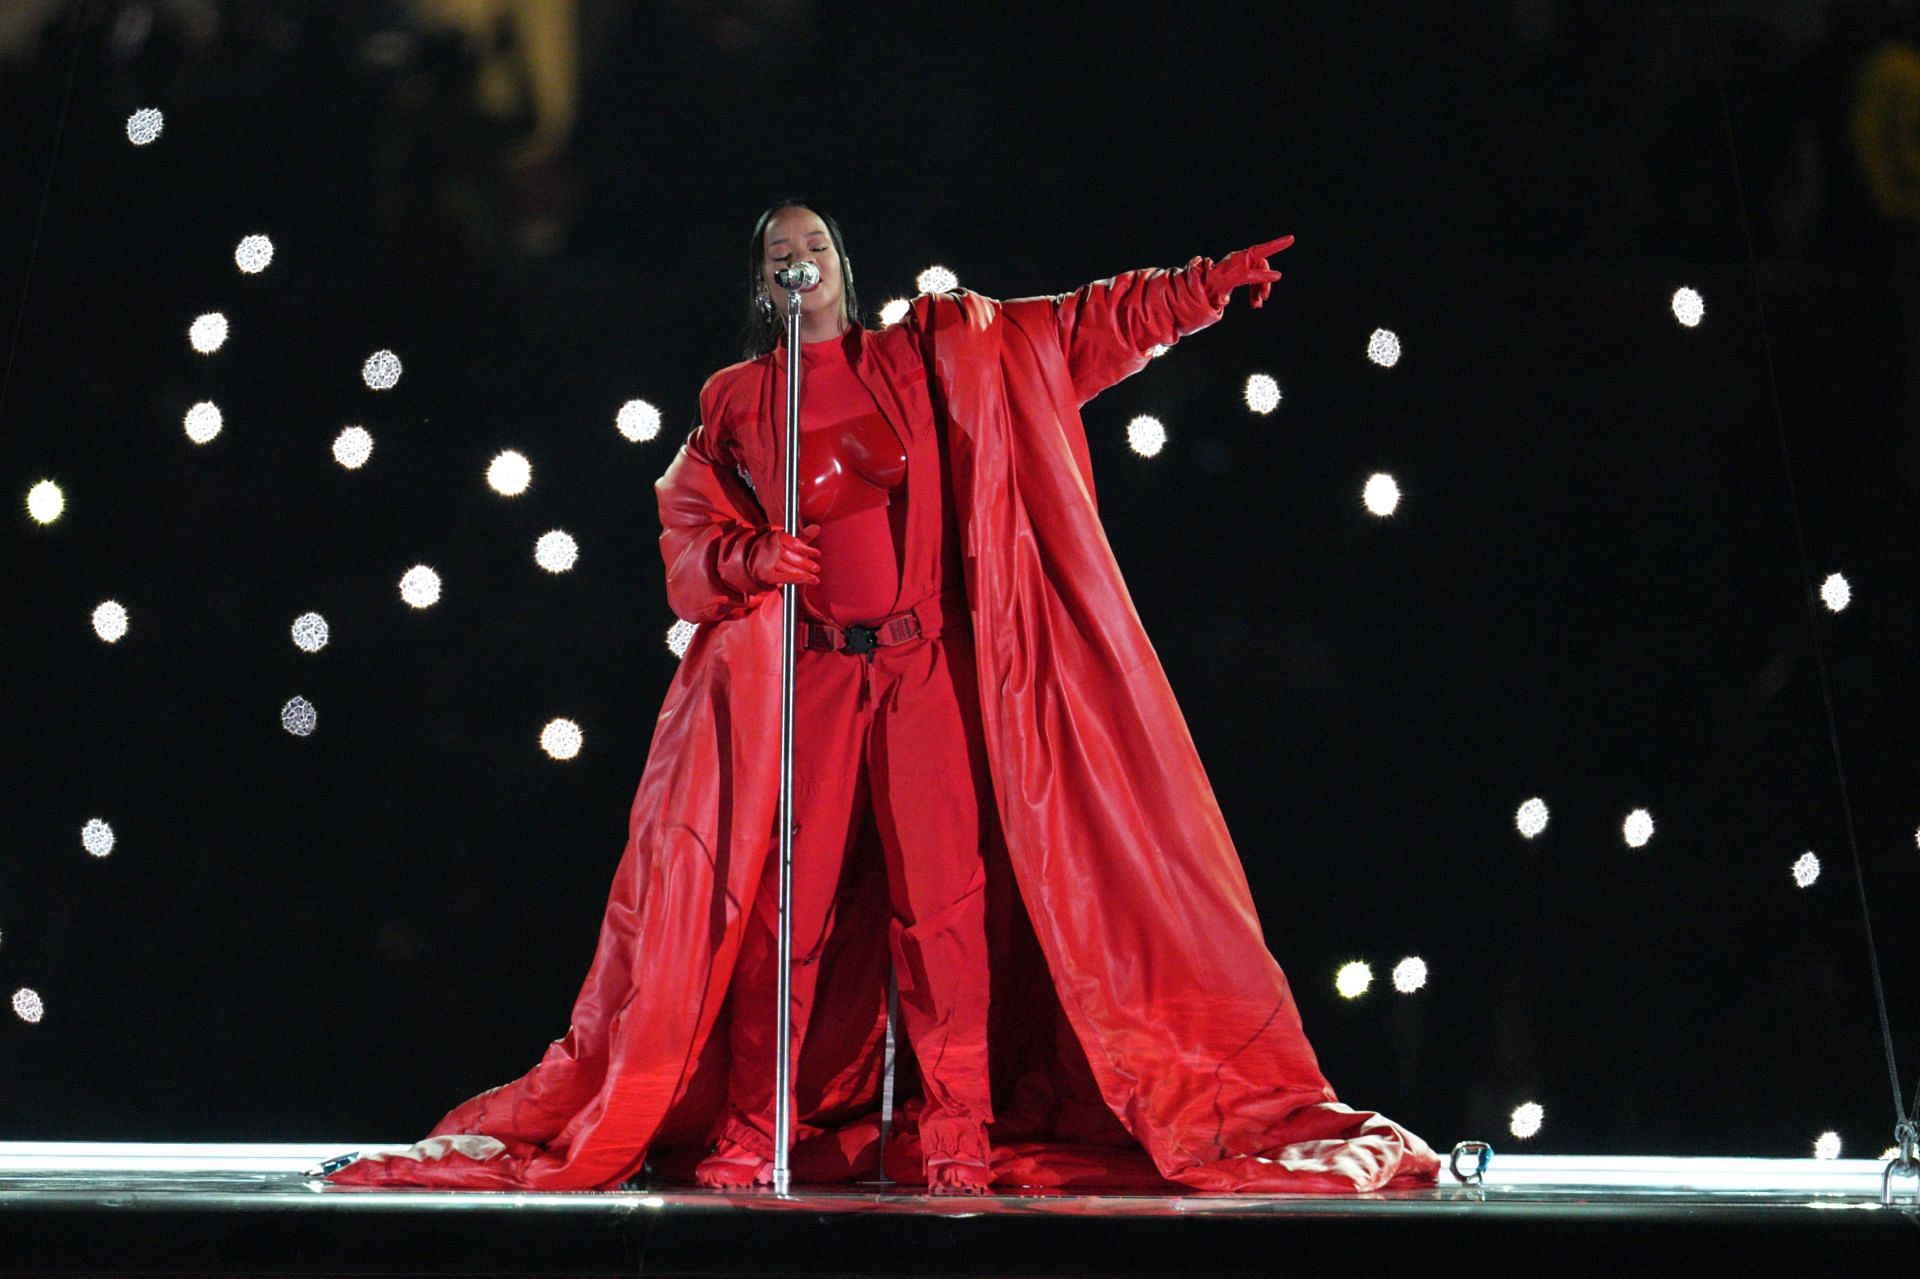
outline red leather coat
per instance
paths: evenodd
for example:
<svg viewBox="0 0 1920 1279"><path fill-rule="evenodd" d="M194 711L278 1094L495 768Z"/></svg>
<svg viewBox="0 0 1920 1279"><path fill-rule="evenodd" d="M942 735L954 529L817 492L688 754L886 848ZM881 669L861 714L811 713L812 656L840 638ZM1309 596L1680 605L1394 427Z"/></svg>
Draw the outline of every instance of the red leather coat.
<svg viewBox="0 0 1920 1279"><path fill-rule="evenodd" d="M1065 295L999 302L964 292L919 297L901 324L861 335L855 369L899 430L944 429L974 636L983 723L1003 838L988 849L995 1166L1002 1185L1187 1187L1208 1191L1361 1191L1433 1181L1440 1160L1423 1141L1382 1116L1341 1105L1319 1069L1282 972L1268 950L1239 860L1174 696L1132 605L1100 523L1079 405L1146 364L1149 350L1218 320L1198 257L1184 269L1130 272ZM701 623L668 690L635 800L596 955L573 1009L571 1028L526 1076L463 1103L406 1153L358 1161L330 1178L336 1183L539 1188L608 1188L637 1174L650 1151L656 1173L686 1177L723 1094L727 1035L714 1033L764 858L776 849L780 594L755 590L740 558L753 528L782 522L784 368L770 355L722 370L703 389L703 423L657 484L670 600L677 614ZM885 882L872 872L845 887L795 1085L799 1115L827 1131L793 1151L795 1182L871 1175L876 1134L886 972ZM938 530L909 530L909 554L933 554ZM915 1165L913 1123L896 1123L895 1137ZM888 1175L913 1176L888 1145Z"/></svg>

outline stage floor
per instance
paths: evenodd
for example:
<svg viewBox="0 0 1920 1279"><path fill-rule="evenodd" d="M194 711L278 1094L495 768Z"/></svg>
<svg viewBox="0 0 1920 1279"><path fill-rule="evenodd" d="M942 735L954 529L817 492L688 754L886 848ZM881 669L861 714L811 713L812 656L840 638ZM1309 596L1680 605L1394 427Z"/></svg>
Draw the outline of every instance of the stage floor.
<svg viewBox="0 0 1920 1279"><path fill-rule="evenodd" d="M303 1171L343 1151L397 1149L390 1145L184 1145L0 1142L0 1274L1128 1275L1443 1274L1819 1274L1886 1262L1897 1275L1920 1265L1920 1211L1914 1179L1895 1180L1893 1206L1881 1206L1883 1163L1867 1160L1756 1160L1493 1155L1480 1186L1447 1175L1436 1189L1353 1196L1259 1196L1021 1191L966 1197L891 1191L882 1186L796 1187L791 1195L675 1188L540 1193L366 1189L329 1186Z"/></svg>

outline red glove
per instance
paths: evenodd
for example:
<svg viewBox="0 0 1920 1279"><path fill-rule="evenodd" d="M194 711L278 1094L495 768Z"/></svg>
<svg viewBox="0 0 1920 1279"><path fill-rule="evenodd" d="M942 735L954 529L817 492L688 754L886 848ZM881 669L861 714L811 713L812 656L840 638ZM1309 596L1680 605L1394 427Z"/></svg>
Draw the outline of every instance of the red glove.
<svg viewBox="0 0 1920 1279"><path fill-rule="evenodd" d="M765 588L772 588L787 583L817 584L819 580L819 550L809 542L819 531L819 524L809 524L797 538L781 528L766 527L753 538L745 555L746 570L757 584Z"/></svg>
<svg viewBox="0 0 1920 1279"><path fill-rule="evenodd" d="M1269 269L1266 258L1290 247L1294 240L1292 234L1233 253L1215 263L1208 271L1205 280L1205 288L1215 307L1223 306L1229 298L1233 289L1242 285L1250 286L1249 301L1254 308L1261 307L1269 294L1272 283L1282 278L1281 272Z"/></svg>

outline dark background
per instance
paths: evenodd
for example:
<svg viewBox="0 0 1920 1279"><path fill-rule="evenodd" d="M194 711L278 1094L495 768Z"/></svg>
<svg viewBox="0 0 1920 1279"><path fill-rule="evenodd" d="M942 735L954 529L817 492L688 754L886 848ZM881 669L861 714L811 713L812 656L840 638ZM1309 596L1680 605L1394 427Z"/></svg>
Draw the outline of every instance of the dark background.
<svg viewBox="0 0 1920 1279"><path fill-rule="evenodd" d="M16 3L0 19L0 293L10 336L0 429L0 851L0 994L38 989L44 1022L0 1015L0 1139L412 1140L459 1100L521 1074L559 1034L590 956L658 704L672 674L652 483L691 424L700 381L738 356L743 243L762 206L799 193L842 221L869 312L936 261L988 296L1031 295L1294 233L1272 301L1193 337L1086 408L1106 526L1197 742L1323 1065L1344 1101L1385 1111L1441 1147L1470 1136L1541 1152L1802 1155L1830 1128L1856 1157L1888 1146L1894 1115L1831 730L1836 728L1906 1088L1920 1059L1915 674L1917 74L1874 80L1920 40L1911 5L1824 3L1039 4L613 3ZM533 459L532 491L507 501L483 483L488 459L510 446ZM579 567L554 577L531 562L534 537L557 526L579 538ZM558 764L537 749L539 727L560 714L583 724L583 754ZM629 444L612 422L634 396L665 411L659 439ZM424 560L446 581L437 607L405 608L396 580ZM26 489L47 477L67 490L68 513L44 528L24 515ZM372 462L347 473L328 454L344 423L374 433ZM1358 494L1377 469L1406 492L1391 520L1366 515ZM1123 428L1139 412L1168 424L1160 457L1132 455ZM1278 376L1286 402L1259 418L1239 398L1249 372ZM224 409L224 433L197 448L180 420L203 397ZM360 362L387 347L406 363L396 390L367 391ZM219 353L195 354L186 326L216 308L233 324ZM88 616L107 597L129 607L130 635L104 645ZM311 608L333 627L322 653L297 651L287 627ZM263 275L239 274L232 249L254 231L277 246ZM1350 958L1374 964L1374 991L1344 1002L1332 976ZM1833 615L1808 594L1832 570L1848 574L1855 602ZM578 47L571 73L526 56L542 30ZM282 731L278 709L297 693L319 708L311 738ZM1396 995L1388 972L1409 953L1431 965L1427 989ZM1514 809L1539 794L1553 811L1539 840L1515 834ZM131 147L125 119L147 105L166 112L160 140ZM1687 330L1668 311L1677 286L1704 294L1706 322ZM1516 1144L1507 1115L1526 1100L1546 1107L1540 1135ZM1634 806L1655 814L1653 842L1629 851L1619 824ZM1391 371L1364 358L1381 325L1406 346ZM92 816L119 836L105 860L79 846ZM1801 891L1788 867L1810 848L1826 871Z"/></svg>

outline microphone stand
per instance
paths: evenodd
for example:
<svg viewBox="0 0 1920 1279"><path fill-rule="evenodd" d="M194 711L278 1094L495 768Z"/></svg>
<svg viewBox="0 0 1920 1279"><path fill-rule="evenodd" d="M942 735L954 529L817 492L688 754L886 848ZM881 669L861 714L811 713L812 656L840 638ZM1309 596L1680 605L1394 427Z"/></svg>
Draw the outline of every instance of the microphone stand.
<svg viewBox="0 0 1920 1279"><path fill-rule="evenodd" d="M781 729L778 855L780 859L776 999L776 1072L773 1192L779 1196L790 1192L791 1066L791 1001L794 691L799 583L782 583ZM798 537L798 456L800 448L801 344L801 309L799 289L788 286L786 320L786 445L784 475L784 530Z"/></svg>
<svg viewBox="0 0 1920 1279"><path fill-rule="evenodd" d="M791 966L792 932L794 691L799 583L782 583L782 644L779 838L780 877L777 927L775 1132L772 1191L779 1196L789 1195L791 1185L790 1149L792 1096L791 1061ZM784 473L784 531L799 536L798 463L800 448L800 405L802 374L799 289L785 285L787 293L786 336L787 361L786 445ZM886 1019L883 1098L879 1148L879 1182L891 1184L884 1171L884 1157L892 1116L898 1001L897 978L890 965Z"/></svg>

